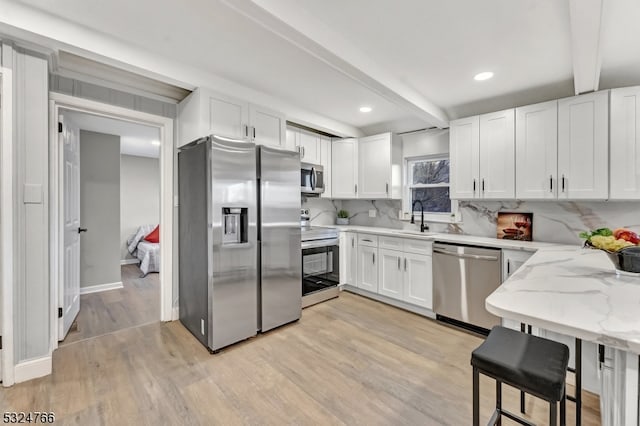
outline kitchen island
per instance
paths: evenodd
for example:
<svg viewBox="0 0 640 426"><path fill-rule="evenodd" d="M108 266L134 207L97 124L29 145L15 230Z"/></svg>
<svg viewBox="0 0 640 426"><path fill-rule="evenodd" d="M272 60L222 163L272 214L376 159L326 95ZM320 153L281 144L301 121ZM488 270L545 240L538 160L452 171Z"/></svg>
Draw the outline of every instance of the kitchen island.
<svg viewBox="0 0 640 426"><path fill-rule="evenodd" d="M573 247L552 247L539 250L514 274L486 299L486 307L488 311L503 318L525 323L544 329L604 345L606 354L600 372L602 425L638 425L638 396L640 340L640 277L634 276L618 275L606 254L600 251Z"/></svg>

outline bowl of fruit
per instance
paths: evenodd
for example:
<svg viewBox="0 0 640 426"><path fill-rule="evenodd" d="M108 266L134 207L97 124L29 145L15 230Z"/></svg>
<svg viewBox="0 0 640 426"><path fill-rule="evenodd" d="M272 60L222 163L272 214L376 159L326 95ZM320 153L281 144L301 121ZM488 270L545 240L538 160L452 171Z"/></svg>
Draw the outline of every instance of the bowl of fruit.
<svg viewBox="0 0 640 426"><path fill-rule="evenodd" d="M640 274L640 237L634 231L624 228L620 228L613 230L606 228L602 228L589 232L584 232L580 233L580 237L585 239L585 247L602 250L606 253L614 265L616 270L636 274Z"/></svg>

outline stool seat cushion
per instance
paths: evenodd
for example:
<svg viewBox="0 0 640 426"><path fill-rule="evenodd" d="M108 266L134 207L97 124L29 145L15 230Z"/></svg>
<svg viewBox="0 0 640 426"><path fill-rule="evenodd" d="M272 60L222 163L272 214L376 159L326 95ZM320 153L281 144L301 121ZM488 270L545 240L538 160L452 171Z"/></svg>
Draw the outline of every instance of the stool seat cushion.
<svg viewBox="0 0 640 426"><path fill-rule="evenodd" d="M491 330L484 343L472 352L471 364L494 378L549 401L560 401L563 395L565 379L569 358L569 348L563 344L498 326Z"/></svg>

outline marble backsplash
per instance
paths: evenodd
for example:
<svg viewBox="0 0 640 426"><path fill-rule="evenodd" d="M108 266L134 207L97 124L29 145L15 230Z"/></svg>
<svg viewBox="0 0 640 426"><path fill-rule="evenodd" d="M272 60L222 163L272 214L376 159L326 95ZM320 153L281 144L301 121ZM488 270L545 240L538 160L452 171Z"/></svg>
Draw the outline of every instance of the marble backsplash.
<svg viewBox="0 0 640 426"><path fill-rule="evenodd" d="M640 202L564 202L498 201L494 202L460 201L462 223L455 225L439 223L429 223L430 232L462 232L470 235L496 237L496 219L498 211L519 212L533 212L533 239L537 241L572 244L581 244L578 232L603 227L615 228L628 227L640 233ZM319 198L309 198L303 201L303 208L309 208L313 225L334 225L337 211L342 208L349 212L351 225L384 227L398 229L418 229L419 225L398 219L402 202L395 200L331 200ZM376 210L376 218L369 217L369 210Z"/></svg>

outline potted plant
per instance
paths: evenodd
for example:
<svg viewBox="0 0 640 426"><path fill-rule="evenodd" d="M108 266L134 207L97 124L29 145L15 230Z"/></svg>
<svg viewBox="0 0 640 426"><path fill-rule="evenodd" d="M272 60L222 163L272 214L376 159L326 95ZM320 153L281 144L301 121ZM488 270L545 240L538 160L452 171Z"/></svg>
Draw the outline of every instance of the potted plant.
<svg viewBox="0 0 640 426"><path fill-rule="evenodd" d="M349 215L348 211L342 209L338 211L336 223L339 225L348 225L349 223Z"/></svg>

